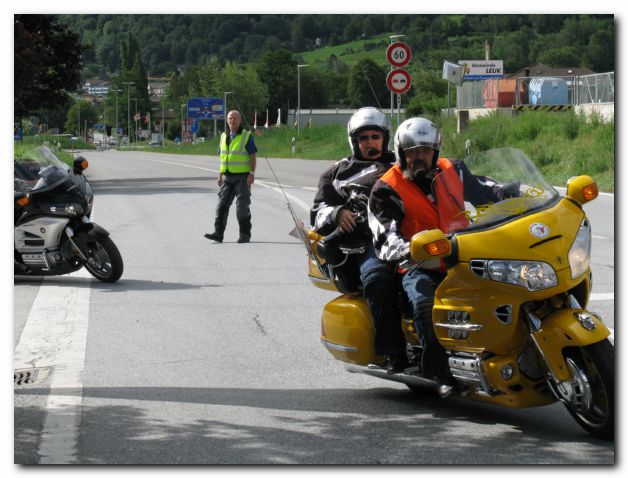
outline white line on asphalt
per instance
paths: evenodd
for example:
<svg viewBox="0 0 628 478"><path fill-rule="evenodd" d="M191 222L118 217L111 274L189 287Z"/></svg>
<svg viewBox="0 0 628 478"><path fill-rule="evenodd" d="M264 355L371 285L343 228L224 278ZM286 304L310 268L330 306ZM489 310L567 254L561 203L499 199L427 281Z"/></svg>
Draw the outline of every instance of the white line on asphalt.
<svg viewBox="0 0 628 478"><path fill-rule="evenodd" d="M600 293L590 294L589 300L592 301L614 301L614 292L610 292L612 293Z"/></svg>
<svg viewBox="0 0 628 478"><path fill-rule="evenodd" d="M14 353L14 369L27 368L52 367L50 390L45 409L45 418L38 452L41 464L73 463L76 459L76 444L82 409L82 375L85 359L91 286L79 287L48 284L44 278L34 302ZM88 277L88 272L83 269L71 275L77 277ZM72 389L69 394L55 395L55 390Z"/></svg>
<svg viewBox="0 0 628 478"><path fill-rule="evenodd" d="M214 173L219 173L219 171L213 169L202 167L167 161L144 158L138 158L149 161L178 166L201 170ZM310 206L298 198L286 192L286 196L293 202L299 205L304 211L309 212ZM280 188L278 188L276 183L270 183L263 181L258 180L254 183L264 187L270 188L281 195L283 195ZM303 189L309 189L307 188L300 188Z"/></svg>
<svg viewBox="0 0 628 478"><path fill-rule="evenodd" d="M14 369L52 367L50 389L45 408L45 414L38 451L41 464L68 464L76 462L76 450L79 428L82 416L83 394L82 374L85 366L85 361L91 288L91 279L87 282L85 287L73 287L68 285L47 283L44 277L30 311L14 353L13 363ZM91 275L83 268L68 276L92 279ZM55 394L55 390L63 390L64 394ZM92 221L95 214L92 209Z"/></svg>

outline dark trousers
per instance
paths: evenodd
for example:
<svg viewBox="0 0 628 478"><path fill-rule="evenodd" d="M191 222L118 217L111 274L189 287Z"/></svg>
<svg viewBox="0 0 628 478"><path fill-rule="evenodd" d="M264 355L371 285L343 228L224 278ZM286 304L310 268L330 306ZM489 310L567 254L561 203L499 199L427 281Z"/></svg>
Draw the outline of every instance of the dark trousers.
<svg viewBox="0 0 628 478"><path fill-rule="evenodd" d="M441 381L445 381L450 375L448 361L448 356L444 348L437 339L434 329L432 318L432 313L435 292L438 286L445 276L443 273L416 268L405 274L402 281L403 288L412 309L415 326L421 333L423 349L422 365L424 376L428 378L438 377Z"/></svg>
<svg viewBox="0 0 628 478"><path fill-rule="evenodd" d="M222 237L226 228L229 211L234 198L237 198L236 203L236 214L239 225L239 235L241 238L250 239L251 235L251 215L250 211L251 197L251 193L250 189L247 185L247 174L238 174L236 175L224 175L222 184L218 194L218 203L216 208L215 225L215 233Z"/></svg>
<svg viewBox="0 0 628 478"><path fill-rule="evenodd" d="M390 355L405 352L406 342L401 326L401 317L398 300L396 269L394 265L378 259L371 244L367 252L359 257L360 274L363 287L363 292L375 324L375 339L374 347L376 355Z"/></svg>

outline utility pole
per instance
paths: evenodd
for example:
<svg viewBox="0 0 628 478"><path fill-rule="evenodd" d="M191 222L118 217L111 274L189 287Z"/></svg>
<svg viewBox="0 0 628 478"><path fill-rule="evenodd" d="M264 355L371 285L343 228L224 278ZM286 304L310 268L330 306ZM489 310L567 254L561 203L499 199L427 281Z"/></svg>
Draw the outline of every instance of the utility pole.
<svg viewBox="0 0 628 478"><path fill-rule="evenodd" d="M307 64L299 64L301 65L297 65L298 94L297 103L297 136L299 136L300 130L300 69L309 65Z"/></svg>

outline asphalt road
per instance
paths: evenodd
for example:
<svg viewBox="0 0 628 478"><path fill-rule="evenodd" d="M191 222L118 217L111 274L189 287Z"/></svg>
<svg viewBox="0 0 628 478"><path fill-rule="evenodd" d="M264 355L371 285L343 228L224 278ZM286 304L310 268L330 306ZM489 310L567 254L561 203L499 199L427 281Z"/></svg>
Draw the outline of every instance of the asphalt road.
<svg viewBox="0 0 628 478"><path fill-rule="evenodd" d="M260 157L253 194L253 238L250 244L238 244L234 206L223 244L210 243L202 234L212 230L216 197L217 158L109 151L84 153L91 163L87 176L96 192L94 220L109 231L124 257L125 271L119 283L107 285L84 274L49 278L14 278L14 341L23 368L38 366L37 355L45 354L49 364L34 384L15 388L15 463L154 464L614 464L615 445L588 437L560 404L528 410L512 410L455 399L443 400L431 395L419 397L400 384L348 373L319 343L321 309L335 294L314 288L306 277L306 253L300 241L288 235L293 226L285 200L265 159ZM603 313L606 323L614 328L614 197L603 196L587 207L595 231L592 262L595 280L591 308ZM330 164L326 162L270 159L297 214L306 219L320 172ZM41 309L52 302L57 305L51 309Z"/></svg>

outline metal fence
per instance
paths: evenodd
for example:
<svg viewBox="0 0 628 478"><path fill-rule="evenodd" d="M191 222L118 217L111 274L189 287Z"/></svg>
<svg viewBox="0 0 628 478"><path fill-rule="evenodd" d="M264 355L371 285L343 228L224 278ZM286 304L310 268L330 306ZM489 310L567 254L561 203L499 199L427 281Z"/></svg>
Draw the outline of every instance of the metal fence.
<svg viewBox="0 0 628 478"><path fill-rule="evenodd" d="M577 104L587 104L614 103L615 84L614 81L614 72L580 76L576 93L576 98Z"/></svg>
<svg viewBox="0 0 628 478"><path fill-rule="evenodd" d="M456 108L461 109L468 109L517 106L524 105L556 105L571 106L586 104L614 103L614 72L581 76L526 77L471 81L464 82L462 86L457 87L457 95ZM508 91L504 88L508 84Z"/></svg>

